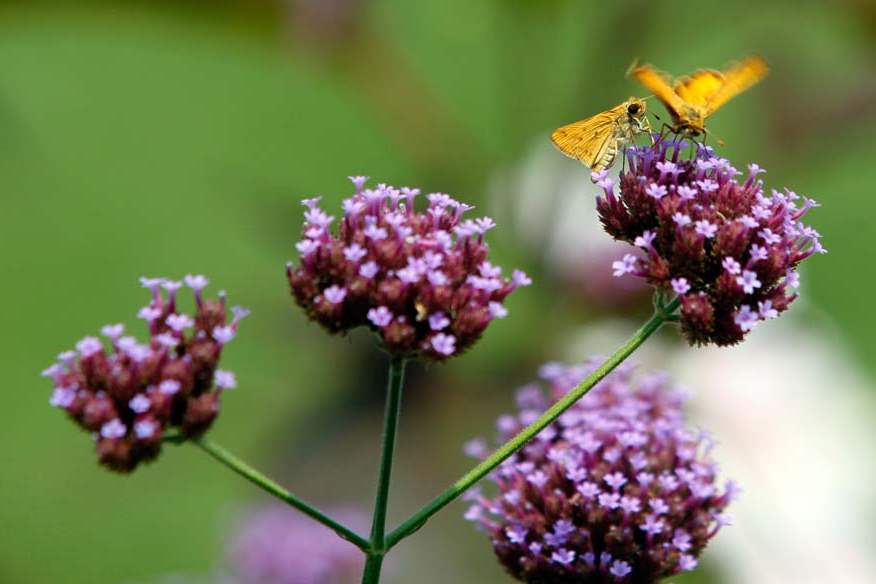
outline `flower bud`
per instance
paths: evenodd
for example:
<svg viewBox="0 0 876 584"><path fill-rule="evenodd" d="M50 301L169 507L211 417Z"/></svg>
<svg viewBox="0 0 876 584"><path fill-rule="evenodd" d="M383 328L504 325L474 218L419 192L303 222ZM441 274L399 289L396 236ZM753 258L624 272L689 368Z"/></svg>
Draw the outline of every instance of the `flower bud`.
<svg viewBox="0 0 876 584"><path fill-rule="evenodd" d="M196 311L193 317L177 311L176 294L183 282L144 278L140 281L151 291L151 303L139 311L138 316L147 322L150 333L149 342L141 344L132 336L123 336L123 325L106 325L101 331L109 339L108 348L96 337L88 337L77 343L76 350L62 353L58 362L44 372L56 385L49 403L64 410L82 428L95 434L98 459L104 466L119 472L130 472L141 463L154 459L160 452L161 440L167 431L176 428L186 437L198 436L208 429L218 413L220 392L235 386L236 380L230 372L217 370L222 347L233 338L240 321L249 311L234 307L234 321L227 325L224 295L217 300L203 298L202 291L208 281L202 276L187 275L184 281L195 293Z"/></svg>
<svg viewBox="0 0 876 584"><path fill-rule="evenodd" d="M510 279L502 276L501 269L489 263L484 234L495 226L491 219L463 220L462 215L471 208L442 193L427 194L428 206L418 213L414 207L417 189L398 189L382 184L375 189L362 189L363 177L356 177L356 193L343 202L344 215L335 234L329 227L336 220L321 209L317 199L305 200L304 238L295 245L301 257L298 266L287 265L287 276L293 296L309 317L333 333L343 333L360 326L366 326L378 335L384 348L391 353L442 361L461 353L477 341L492 320L508 312L501 305L513 290L530 282L522 271ZM445 321L437 330L430 323Z"/></svg>

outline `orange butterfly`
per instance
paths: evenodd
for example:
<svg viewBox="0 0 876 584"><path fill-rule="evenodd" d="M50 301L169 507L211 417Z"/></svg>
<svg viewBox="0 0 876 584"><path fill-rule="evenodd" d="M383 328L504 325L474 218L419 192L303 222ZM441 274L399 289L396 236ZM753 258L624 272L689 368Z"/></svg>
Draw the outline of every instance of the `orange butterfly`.
<svg viewBox="0 0 876 584"><path fill-rule="evenodd" d="M598 172L612 166L622 144L632 140L636 134L647 131L651 129L645 113L646 105L644 101L638 98L632 97L615 107L591 117L559 128L552 133L551 139L555 146L565 155L580 161L593 171Z"/></svg>
<svg viewBox="0 0 876 584"><path fill-rule="evenodd" d="M693 136L705 133L705 119L732 98L750 88L766 76L769 70L765 61L759 56L750 56L733 65L723 72L707 69L699 70L688 76L674 81L665 74L648 65L633 64L629 74L647 88L665 105L673 120L672 132Z"/></svg>

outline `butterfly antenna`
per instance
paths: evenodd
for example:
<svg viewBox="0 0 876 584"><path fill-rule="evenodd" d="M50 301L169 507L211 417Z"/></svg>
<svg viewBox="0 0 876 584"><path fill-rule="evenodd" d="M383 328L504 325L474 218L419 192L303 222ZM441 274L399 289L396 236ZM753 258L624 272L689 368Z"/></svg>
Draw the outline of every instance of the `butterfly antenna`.
<svg viewBox="0 0 876 584"><path fill-rule="evenodd" d="M630 65L626 71L625 75L626 77L630 77L631 76L633 71L640 65L640 61L639 57L635 57Z"/></svg>

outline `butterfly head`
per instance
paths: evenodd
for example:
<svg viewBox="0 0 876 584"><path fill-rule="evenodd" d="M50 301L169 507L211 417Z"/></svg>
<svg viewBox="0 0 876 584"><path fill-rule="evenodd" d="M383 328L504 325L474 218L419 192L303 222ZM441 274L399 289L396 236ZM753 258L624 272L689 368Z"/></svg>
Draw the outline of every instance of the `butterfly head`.
<svg viewBox="0 0 876 584"><path fill-rule="evenodd" d="M632 96L626 103L626 111L627 117L631 125L634 126L637 131L645 131L651 129L646 116L646 104L644 100Z"/></svg>

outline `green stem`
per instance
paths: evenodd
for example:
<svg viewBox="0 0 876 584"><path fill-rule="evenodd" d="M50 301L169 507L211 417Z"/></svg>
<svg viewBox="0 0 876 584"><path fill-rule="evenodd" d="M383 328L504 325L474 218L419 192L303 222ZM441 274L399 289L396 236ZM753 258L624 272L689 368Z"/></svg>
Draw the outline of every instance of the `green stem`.
<svg viewBox="0 0 876 584"><path fill-rule="evenodd" d="M370 546L368 541L345 526L337 522L306 502L300 499L269 478L265 476L217 444L205 437L202 437L191 441L215 459L244 478L271 494L336 532L339 536L349 541L367 553Z"/></svg>
<svg viewBox="0 0 876 584"><path fill-rule="evenodd" d="M383 559L383 553L368 553L362 579L362 583L377 583L379 582Z"/></svg>
<svg viewBox="0 0 876 584"><path fill-rule="evenodd" d="M386 537L385 547L386 551L419 529L429 518L458 497L518 450L561 415L593 387L628 357L648 338L666 322L670 319L680 302L676 299L654 312L651 318L631 337L612 354L607 360L560 400L555 403L536 420L517 434L412 516Z"/></svg>
<svg viewBox="0 0 876 584"><path fill-rule="evenodd" d="M367 559L362 579L362 584L375 584L379 582L383 556L385 552L385 527L390 483L404 377L406 362L405 357L394 356L390 358L387 388L387 396L385 410L378 484L370 537L370 547L367 551Z"/></svg>

